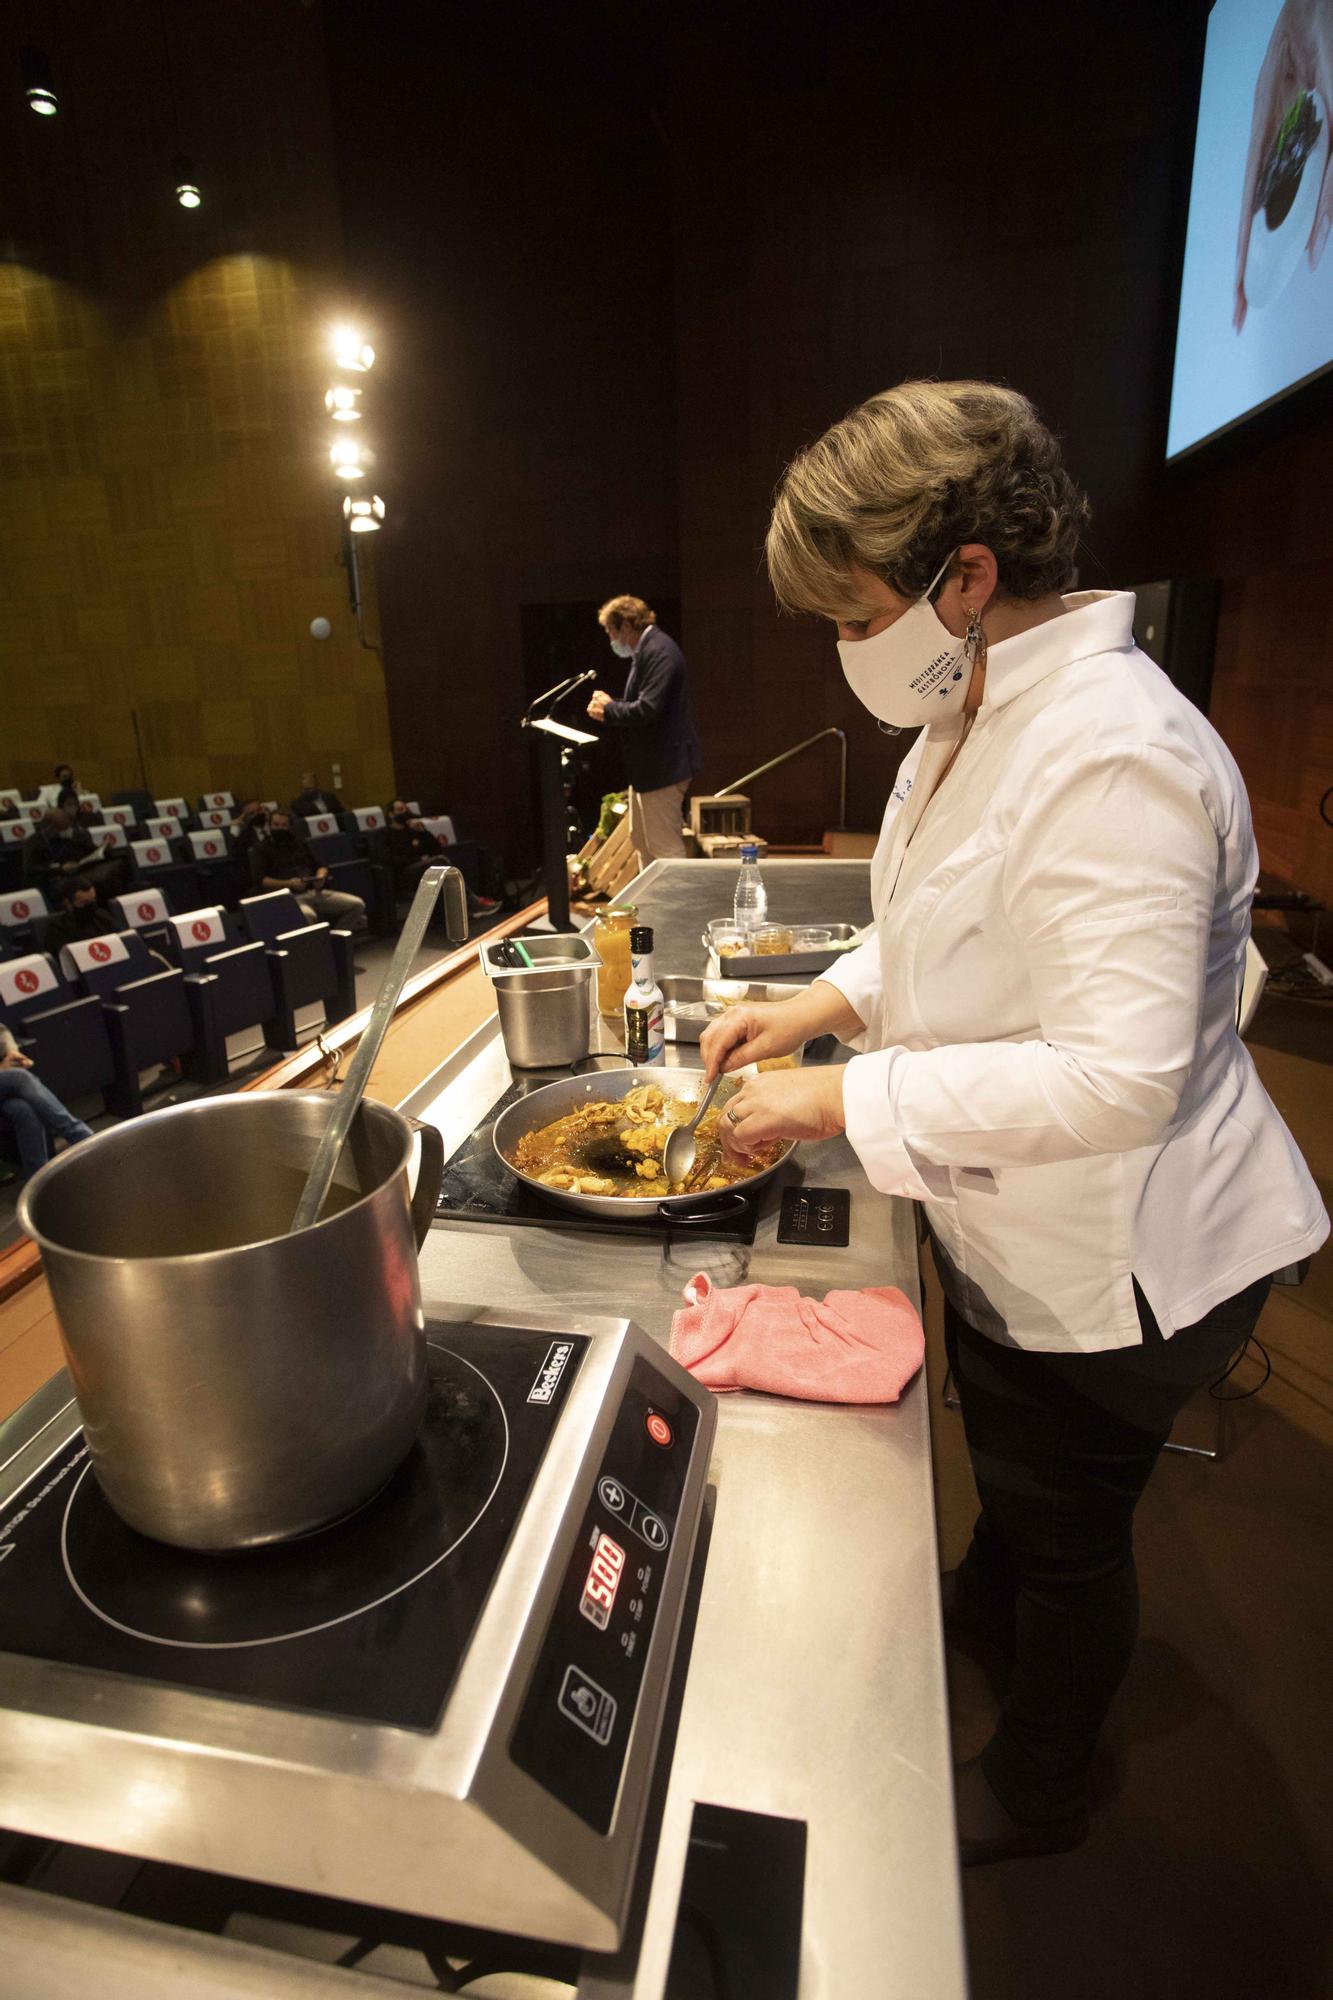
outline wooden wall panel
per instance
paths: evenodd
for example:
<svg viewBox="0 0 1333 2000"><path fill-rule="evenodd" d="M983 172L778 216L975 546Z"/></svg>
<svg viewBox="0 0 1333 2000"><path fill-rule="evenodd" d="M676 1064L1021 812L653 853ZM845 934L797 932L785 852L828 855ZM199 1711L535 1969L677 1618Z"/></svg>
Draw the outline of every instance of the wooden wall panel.
<svg viewBox="0 0 1333 2000"><path fill-rule="evenodd" d="M230 787L242 795L292 796L306 767L340 765L342 795L358 803L383 800L395 786L381 666L357 641L340 564L340 496L327 463L325 334L346 290L321 28L314 10L235 0L225 9L159 9L153 0L127 0L112 10L75 0L62 8L56 63L65 107L44 133L15 107L0 132L7 229L0 288L0 784L45 783L57 758L69 758L84 783L105 793L141 784L130 711L137 711L151 790L161 795ZM175 205L160 93L164 35L169 35L178 120L204 189L204 207L190 215ZM322 645L309 637L310 619L324 614L335 631Z"/></svg>

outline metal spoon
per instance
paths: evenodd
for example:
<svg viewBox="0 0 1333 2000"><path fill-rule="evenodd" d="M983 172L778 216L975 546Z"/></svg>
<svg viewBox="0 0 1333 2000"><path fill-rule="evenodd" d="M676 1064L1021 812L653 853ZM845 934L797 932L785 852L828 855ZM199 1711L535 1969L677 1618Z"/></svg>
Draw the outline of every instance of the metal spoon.
<svg viewBox="0 0 1333 2000"><path fill-rule="evenodd" d="M447 936L452 944L465 941L468 933L466 890L459 870L444 864L435 864L423 874L401 932L391 963L351 1062L332 1117L321 1140L291 1225L290 1234L313 1224L319 1217L367 1082L439 894L444 889Z"/></svg>
<svg viewBox="0 0 1333 2000"><path fill-rule="evenodd" d="M665 1178L673 1184L683 1181L693 1169L697 1150L695 1132L709 1108L723 1080L723 1075L720 1071L707 1090L694 1115L689 1122L672 1130L667 1139L663 1153L663 1166Z"/></svg>

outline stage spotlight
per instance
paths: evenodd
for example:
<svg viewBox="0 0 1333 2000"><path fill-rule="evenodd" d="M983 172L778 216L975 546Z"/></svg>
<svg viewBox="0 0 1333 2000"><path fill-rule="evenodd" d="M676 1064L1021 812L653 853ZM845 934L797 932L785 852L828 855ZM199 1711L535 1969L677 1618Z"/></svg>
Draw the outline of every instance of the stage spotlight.
<svg viewBox="0 0 1333 2000"><path fill-rule="evenodd" d="M371 496L355 498L349 495L344 499L343 508L344 520L352 533L361 533L379 530L385 517L385 504L379 496Z"/></svg>
<svg viewBox="0 0 1333 2000"><path fill-rule="evenodd" d="M361 412L358 406L362 391L358 388L343 385L331 387L326 393L325 408L335 421L348 422L360 420Z"/></svg>
<svg viewBox="0 0 1333 2000"><path fill-rule="evenodd" d="M373 463L372 454L350 437L342 437L335 440L330 449L330 460L337 476L346 480L360 479Z"/></svg>
<svg viewBox="0 0 1333 2000"><path fill-rule="evenodd" d="M176 186L176 197L180 205L187 209L197 209L201 203L201 195L199 187L195 181L191 164L188 158L182 155L177 157L175 170Z"/></svg>
<svg viewBox="0 0 1333 2000"><path fill-rule="evenodd" d="M33 47L24 47L20 53L25 97L31 109L40 116L56 116L58 105L49 61L43 52Z"/></svg>
<svg viewBox="0 0 1333 2000"><path fill-rule="evenodd" d="M336 365L345 372L364 373L372 366L375 357L373 347L366 343L357 329L342 324L332 329L331 346Z"/></svg>

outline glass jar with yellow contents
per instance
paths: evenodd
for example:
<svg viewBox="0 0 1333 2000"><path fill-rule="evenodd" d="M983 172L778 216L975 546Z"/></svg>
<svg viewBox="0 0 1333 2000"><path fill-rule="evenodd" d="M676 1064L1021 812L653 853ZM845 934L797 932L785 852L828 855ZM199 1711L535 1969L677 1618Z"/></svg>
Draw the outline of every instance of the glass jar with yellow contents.
<svg viewBox="0 0 1333 2000"><path fill-rule="evenodd" d="M602 912L596 920L593 936L594 947L601 961L597 974L597 1004L601 1015L618 1019L622 1016L625 995L631 982L630 930L638 923L637 905L617 905Z"/></svg>

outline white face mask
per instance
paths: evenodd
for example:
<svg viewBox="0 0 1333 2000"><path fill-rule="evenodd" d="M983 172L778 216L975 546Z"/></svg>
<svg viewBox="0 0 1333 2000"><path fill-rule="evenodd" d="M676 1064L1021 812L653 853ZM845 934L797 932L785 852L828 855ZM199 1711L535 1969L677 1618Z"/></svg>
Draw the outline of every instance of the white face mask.
<svg viewBox="0 0 1333 2000"><path fill-rule="evenodd" d="M634 648L623 640L611 639L610 643L611 649L616 656L623 659L633 658Z"/></svg>
<svg viewBox="0 0 1333 2000"><path fill-rule="evenodd" d="M951 553L926 590L900 617L882 631L859 641L838 641L838 652L846 679L859 700L877 719L898 729L915 727L959 712L965 701L970 681L966 638L957 638L945 627L929 598L957 551Z"/></svg>

